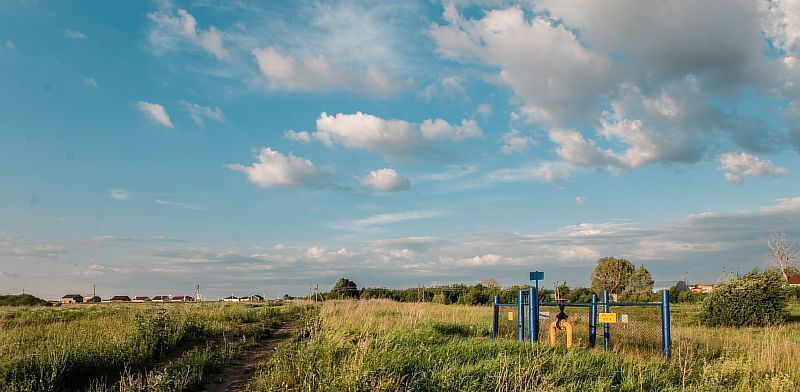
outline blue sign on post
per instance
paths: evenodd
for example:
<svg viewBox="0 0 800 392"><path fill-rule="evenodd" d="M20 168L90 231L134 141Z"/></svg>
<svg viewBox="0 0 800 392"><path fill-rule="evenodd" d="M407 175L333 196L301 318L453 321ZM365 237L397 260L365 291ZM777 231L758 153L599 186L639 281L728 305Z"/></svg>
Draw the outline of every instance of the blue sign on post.
<svg viewBox="0 0 800 392"><path fill-rule="evenodd" d="M530 280L535 281L535 289L530 289L529 292L530 332L530 339L531 343L538 341L540 312L539 309L539 281L544 279L544 272L538 271L530 272Z"/></svg>

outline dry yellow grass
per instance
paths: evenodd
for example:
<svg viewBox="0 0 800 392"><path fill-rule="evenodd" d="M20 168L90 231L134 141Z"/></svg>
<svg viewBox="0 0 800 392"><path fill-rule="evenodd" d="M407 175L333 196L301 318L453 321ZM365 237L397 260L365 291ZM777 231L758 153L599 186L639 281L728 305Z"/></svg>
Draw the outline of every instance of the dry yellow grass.
<svg viewBox="0 0 800 392"><path fill-rule="evenodd" d="M284 346L273 361L265 365L260 375L250 387L254 390L270 391L285 390L491 390L500 391L545 390L666 390L727 391L792 391L800 389L800 373L798 369L798 343L800 324L794 323L772 329L709 328L689 325L697 308L683 306L675 313L682 314L673 329L674 351L681 353L668 364L663 360L658 340L654 344L620 345L614 352L604 353L600 347L593 350L581 347L569 350L518 342L508 338L492 342L489 338L492 308L424 303L398 303L386 300L348 301L329 301L320 306L319 325L311 325L308 332L310 338ZM656 319L618 329L611 341L660 339L659 334L641 334L636 328L660 329L660 322ZM576 316L575 323L586 321ZM637 317L650 317L646 312Z"/></svg>

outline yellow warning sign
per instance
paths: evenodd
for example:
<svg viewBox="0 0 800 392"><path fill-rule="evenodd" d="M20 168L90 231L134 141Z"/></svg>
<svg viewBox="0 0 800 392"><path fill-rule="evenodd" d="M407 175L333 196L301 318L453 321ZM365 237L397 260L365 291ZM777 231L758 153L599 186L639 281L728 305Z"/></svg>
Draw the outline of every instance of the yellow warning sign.
<svg viewBox="0 0 800 392"><path fill-rule="evenodd" d="M617 323L617 313L599 313L598 316L598 321L601 323Z"/></svg>
<svg viewBox="0 0 800 392"><path fill-rule="evenodd" d="M516 312L510 311L508 313L507 311L508 319L508 320L513 321L514 319L514 313Z"/></svg>

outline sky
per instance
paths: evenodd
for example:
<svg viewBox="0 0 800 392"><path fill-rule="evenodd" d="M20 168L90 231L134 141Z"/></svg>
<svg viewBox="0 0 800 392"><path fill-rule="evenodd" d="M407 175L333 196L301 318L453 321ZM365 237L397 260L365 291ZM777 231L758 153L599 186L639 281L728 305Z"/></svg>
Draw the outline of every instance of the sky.
<svg viewBox="0 0 800 392"><path fill-rule="evenodd" d="M714 282L726 270L748 271L766 264L764 239L776 231L800 241L800 1L501 1L293 2L230 1L74 2L13 0L0 2L0 294L26 292L53 299L69 292L132 295L191 294L197 283L209 299L232 294L304 295L311 283L326 291L342 275L362 286L409 287L497 279L502 285L527 284L528 271L545 271L545 288L559 281L588 286L591 269L601 256L624 257L649 269L656 281Z"/></svg>

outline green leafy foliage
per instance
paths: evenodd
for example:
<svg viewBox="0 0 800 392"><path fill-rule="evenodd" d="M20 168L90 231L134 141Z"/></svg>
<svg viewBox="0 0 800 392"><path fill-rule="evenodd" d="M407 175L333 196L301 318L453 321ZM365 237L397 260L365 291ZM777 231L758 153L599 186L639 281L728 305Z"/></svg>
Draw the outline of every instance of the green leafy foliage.
<svg viewBox="0 0 800 392"><path fill-rule="evenodd" d="M29 294L21 294L19 295L0 295L0 306L50 306L49 302L42 299Z"/></svg>
<svg viewBox="0 0 800 392"><path fill-rule="evenodd" d="M329 294L334 298L356 298L359 296L359 292L356 283L346 278L340 278L336 283Z"/></svg>
<svg viewBox="0 0 800 392"><path fill-rule="evenodd" d="M766 326L784 323L787 317L788 290L779 271L768 270L761 272L755 269L749 273L741 277L719 285L703 301L703 313L701 317L704 323L709 326L732 326L737 327L760 326Z"/></svg>
<svg viewBox="0 0 800 392"><path fill-rule="evenodd" d="M630 276L623 292L622 291L621 299L625 301L637 301L642 302L657 300L657 295L653 293L654 280L648 270L643 266L639 266Z"/></svg>
<svg viewBox="0 0 800 392"><path fill-rule="evenodd" d="M606 290L613 294L620 294L624 292L631 276L636 270L634 265L626 259L620 259L612 257L602 257L598 262L591 274L591 286L594 291L599 294Z"/></svg>

